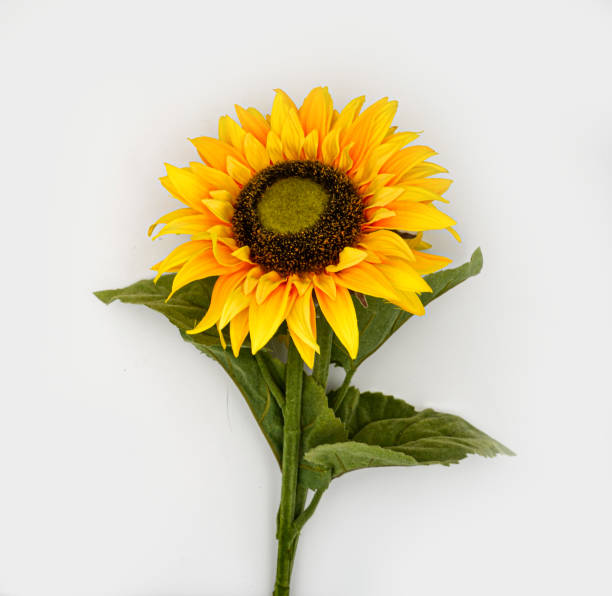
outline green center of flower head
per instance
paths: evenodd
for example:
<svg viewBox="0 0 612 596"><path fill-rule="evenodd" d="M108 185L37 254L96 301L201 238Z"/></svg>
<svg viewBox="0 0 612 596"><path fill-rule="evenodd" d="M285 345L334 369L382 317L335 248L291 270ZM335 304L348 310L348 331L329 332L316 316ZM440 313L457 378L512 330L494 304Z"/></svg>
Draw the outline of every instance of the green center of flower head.
<svg viewBox="0 0 612 596"><path fill-rule="evenodd" d="M354 245L359 237L364 220L363 200L347 175L331 166L315 161L296 161L278 163L260 171L244 185L236 201L232 224L234 237L239 245L249 247L251 260L259 265L266 271L275 271L284 276L312 272L320 273L329 265L338 263L340 253L345 247Z"/></svg>
<svg viewBox="0 0 612 596"><path fill-rule="evenodd" d="M294 233L312 227L317 223L329 200L329 196L325 189L318 183L308 178L291 177L278 180L265 190L257 205L257 213L264 228L279 233Z"/></svg>

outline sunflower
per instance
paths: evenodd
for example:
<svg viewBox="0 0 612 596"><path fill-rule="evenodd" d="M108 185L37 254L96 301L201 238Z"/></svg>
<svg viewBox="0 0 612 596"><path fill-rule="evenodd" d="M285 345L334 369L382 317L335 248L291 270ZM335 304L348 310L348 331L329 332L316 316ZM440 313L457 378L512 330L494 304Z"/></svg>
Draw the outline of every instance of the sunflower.
<svg viewBox="0 0 612 596"><path fill-rule="evenodd" d="M223 329L228 325L233 354L237 356L248 334L253 355L269 342L283 321L305 363L312 368L318 350L315 303L352 359L357 355L360 340L352 292L382 298L411 313L425 314L418 294L432 290L422 276L440 269L451 260L422 251L430 247L422 239L422 231L450 228L455 222L433 205L451 185L451 180L431 176L448 171L427 160L437 153L424 145L410 145L420 133L398 132L392 123L398 104L383 97L361 112L365 97L354 98L338 113L326 87L312 89L299 109L284 91L277 90L270 115L265 117L257 109L235 106L239 124L229 116L220 117L218 138L202 137L191 139L202 160L183 168L166 165L167 175L160 180L169 193L186 206L161 217L149 230L149 235L159 223L164 226L157 236L182 233L191 237L153 267L159 275L176 271L170 296L189 283L217 275L208 312L188 334L198 334L216 325L224 344Z"/></svg>

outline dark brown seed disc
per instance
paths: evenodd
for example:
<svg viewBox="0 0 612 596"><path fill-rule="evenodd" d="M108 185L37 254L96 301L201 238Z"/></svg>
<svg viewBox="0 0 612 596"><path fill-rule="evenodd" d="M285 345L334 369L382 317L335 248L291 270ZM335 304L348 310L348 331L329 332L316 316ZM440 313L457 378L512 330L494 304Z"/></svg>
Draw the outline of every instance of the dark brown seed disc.
<svg viewBox="0 0 612 596"><path fill-rule="evenodd" d="M364 220L363 202L354 185L344 173L332 167L317 161L290 161L279 163L262 170L246 183L238 196L232 221L234 236L240 246L249 246L251 259L267 271L273 270L284 276L294 273L321 272L329 265L338 263L340 253L345 247L353 245L359 237ZM256 208L267 189L282 179L301 178L313 181L322 187L329 197L318 219L314 224L295 232L279 233L263 226ZM299 205L299 192L292 199ZM291 202L286 208L291 210Z"/></svg>

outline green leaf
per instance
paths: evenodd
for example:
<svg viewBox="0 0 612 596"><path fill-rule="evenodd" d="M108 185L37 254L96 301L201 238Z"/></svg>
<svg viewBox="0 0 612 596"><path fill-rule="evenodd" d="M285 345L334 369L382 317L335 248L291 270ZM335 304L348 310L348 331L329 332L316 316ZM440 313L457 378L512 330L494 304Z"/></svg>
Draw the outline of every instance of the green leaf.
<svg viewBox="0 0 612 596"><path fill-rule="evenodd" d="M337 413L347 428L349 442L320 445L305 453L305 461L328 469L332 478L349 471L367 467L424 465L437 464L449 465L458 462L470 454L492 457L499 454L514 455L510 450L458 416L437 412L431 409L416 411L414 407L404 401L378 393L361 393L352 386Z"/></svg>
<svg viewBox="0 0 612 596"><path fill-rule="evenodd" d="M165 275L155 284L150 280L143 280L123 289L102 291L94 294L107 305L114 300L135 304L141 304L164 314L172 323L178 327L184 340L192 344L200 351L220 363L243 395L273 452L280 465L282 454L283 420L280 408L270 393L256 361L248 349L242 349L236 359L231 351L223 348L216 330L189 336L184 330L191 329L204 316L209 305L214 279L206 279L192 283L180 290L166 303L172 284L173 275ZM265 354L266 361L284 376L284 365L269 354Z"/></svg>
<svg viewBox="0 0 612 596"><path fill-rule="evenodd" d="M384 300L378 298L368 297L368 307L364 308L357 298L353 296L360 334L359 352L355 360L351 360L345 349L335 336L332 351L332 361L344 368L347 373L351 373L367 358L380 348L383 343L413 315ZM483 262L482 253L479 247L474 252L469 262L456 268L444 270L424 277L432 289L432 293L422 293L421 300L425 306L454 287L471 277L476 275L481 271Z"/></svg>
<svg viewBox="0 0 612 596"><path fill-rule="evenodd" d="M166 303L166 300L171 290L174 274L161 276L158 282L154 283L152 279L139 281L122 289L107 290L94 292L94 295L107 305L116 300L127 303L144 305L166 316L170 322L182 330L192 329L204 316L210 303L212 291L216 278L209 278L194 282L181 289ZM199 343L221 344L216 330L209 330L197 336Z"/></svg>

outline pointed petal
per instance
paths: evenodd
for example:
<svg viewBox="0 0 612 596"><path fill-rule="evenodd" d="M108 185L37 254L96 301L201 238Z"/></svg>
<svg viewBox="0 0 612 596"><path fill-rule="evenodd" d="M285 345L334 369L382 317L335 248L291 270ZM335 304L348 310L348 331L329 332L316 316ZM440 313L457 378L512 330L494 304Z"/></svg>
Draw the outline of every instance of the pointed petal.
<svg viewBox="0 0 612 596"><path fill-rule="evenodd" d="M229 144L211 137L199 137L190 140L194 145L203 161L211 167L222 171L226 171L226 165L229 155L238 161L245 160L240 151Z"/></svg>
<svg viewBox="0 0 612 596"><path fill-rule="evenodd" d="M254 108L248 108L247 110L237 105L235 107L237 115L244 130L254 135L262 144L266 143L267 136L270 129L268 124L263 116Z"/></svg>
<svg viewBox="0 0 612 596"><path fill-rule="evenodd" d="M429 157L436 155L435 151L429 147L417 145L405 148L401 150L390 158L381 168L381 172L395 174L392 183L401 181L403 177L407 177L411 170L413 168Z"/></svg>
<svg viewBox="0 0 612 596"><path fill-rule="evenodd" d="M220 276L215 283L211 297L209 308L203 319L191 330L186 331L189 334L196 334L205 331L217 323L221 315L224 306L227 299L236 286L243 280L247 271L243 269L232 273Z"/></svg>
<svg viewBox="0 0 612 596"><path fill-rule="evenodd" d="M255 172L262 170L270 165L270 158L264 145L253 135L249 133L244 137L244 153L249 164Z"/></svg>
<svg viewBox="0 0 612 596"><path fill-rule="evenodd" d="M212 213L223 222L230 223L234 212L234 206L229 202L224 200L212 199L203 199L202 202L208 209Z"/></svg>
<svg viewBox="0 0 612 596"><path fill-rule="evenodd" d="M171 212L161 217L154 223L149 227L148 232L148 236L151 236L156 226L162 224L166 224L179 218L191 215L197 215L199 211L189 208L182 208Z"/></svg>
<svg viewBox="0 0 612 596"><path fill-rule="evenodd" d="M415 258L415 262L411 264L418 273L422 275L433 273L449 265L453 261L445 257L422 252L418 251L414 251Z"/></svg>
<svg viewBox="0 0 612 596"><path fill-rule="evenodd" d="M226 300L223 307L218 323L219 328L222 329L236 316L241 312L248 308L252 298L244 294L242 290L242 286L238 285L230 294Z"/></svg>
<svg viewBox="0 0 612 596"><path fill-rule="evenodd" d="M327 164L332 164L338 156L340 152L339 135L339 130L334 128L325 138L322 144L322 161Z"/></svg>
<svg viewBox="0 0 612 596"><path fill-rule="evenodd" d="M208 197L208 188L192 171L181 168L178 168L169 164L165 164L167 171L168 179L182 201L190 207L198 211L202 211L201 202L202 199Z"/></svg>
<svg viewBox="0 0 612 596"><path fill-rule="evenodd" d="M376 267L389 279L396 290L414 292L432 292L431 288L423 278L413 269L412 264L408 264L405 260L393 258L391 258Z"/></svg>
<svg viewBox="0 0 612 596"><path fill-rule="evenodd" d="M180 245L170 252L168 256L152 268L158 272L158 273L154 280L156 283L162 274L181 266L185 263L197 253L204 251L207 247L210 251L212 248L210 241L189 241Z"/></svg>
<svg viewBox="0 0 612 596"><path fill-rule="evenodd" d="M240 188L232 178L226 172L209 167L197 162L191 162L190 164L192 172L211 190L224 190L230 193L231 197L236 197L240 193Z"/></svg>
<svg viewBox="0 0 612 596"><path fill-rule="evenodd" d="M338 264L326 266L326 271L330 273L333 272L337 272L347 268L352 267L364 260L367 256L367 252L353 247L347 246L340 252Z"/></svg>
<svg viewBox="0 0 612 596"><path fill-rule="evenodd" d="M152 238L155 239L163 235L172 234L187 234L191 235L206 232L212 227L223 223L215 215L207 211L207 212L189 216L176 218L164 226L165 227Z"/></svg>
<svg viewBox="0 0 612 596"><path fill-rule="evenodd" d="M313 300L312 299L312 287L302 296L297 296L290 311L287 313L287 324L290 331L294 334L300 337L303 342L314 350L318 352L319 348L316 339L316 314Z"/></svg>
<svg viewBox="0 0 612 596"><path fill-rule="evenodd" d="M235 316L230 322L230 339L234 356L234 357L238 358L241 347L249 331L248 320L248 309L245 309Z"/></svg>
<svg viewBox="0 0 612 596"><path fill-rule="evenodd" d="M363 247L368 251L372 251L383 256L389 256L401 258L410 261L414 261L415 257L412 251L404 239L394 232L386 230L380 230L364 235L359 245Z"/></svg>
<svg viewBox="0 0 612 596"><path fill-rule="evenodd" d="M252 177L254 173L250 168L240 161L228 155L226 166L228 174L238 183L242 185L246 184Z"/></svg>
<svg viewBox="0 0 612 596"><path fill-rule="evenodd" d="M283 146L280 138L274 131L269 131L267 138L266 149L272 163L277 163L284 160L283 150Z"/></svg>
<svg viewBox="0 0 612 596"><path fill-rule="evenodd" d="M228 269L220 265L214 257L213 253L209 249L205 249L188 260L178 272L174 278L172 286L172 290L166 300L167 301L180 289L185 286L194 281L200 280L211 276L220 275L227 273Z"/></svg>
<svg viewBox="0 0 612 596"><path fill-rule="evenodd" d="M359 345L359 333L356 315L353 302L349 292L345 287L338 286L335 299L330 298L326 293L321 291L315 287L317 299L322 312L340 341L344 346L352 359L356 358Z"/></svg>
<svg viewBox="0 0 612 596"><path fill-rule="evenodd" d="M304 132L300 123L297 112L290 111L287 116L284 122L281 134L281 140L283 147L283 153L288 160L296 160L300 158L300 154L304 143Z"/></svg>
<svg viewBox="0 0 612 596"><path fill-rule="evenodd" d="M419 231L439 229L444 229L457 223L452 218L440 211L435 207L431 205L421 203L401 202L396 201L393 207L395 215L386 219L379 220L371 226L373 227L414 231Z"/></svg>
<svg viewBox="0 0 612 596"><path fill-rule="evenodd" d="M280 136L290 113L294 113L297 117L297 109L294 103L288 95L283 91L279 89L276 89L276 94L274 99L270 117L270 122L271 130Z"/></svg>
<svg viewBox="0 0 612 596"><path fill-rule="evenodd" d="M333 102L331 96L328 91L327 87L317 87L311 91L305 99L299 111L299 115L303 130L307 135L313 131L317 131L317 139L323 139L329 131L333 112Z"/></svg>
<svg viewBox="0 0 612 596"><path fill-rule="evenodd" d="M329 296L330 298L335 299L336 295L336 284L333 279L331 275L327 274L312 274L312 280L315 287Z"/></svg>
<svg viewBox="0 0 612 596"><path fill-rule="evenodd" d="M249 324L251 340L251 349L253 354L266 345L275 333L285 318L288 305L290 284L284 283L274 290L262 304L257 304L256 300L252 300L249 306Z"/></svg>
<svg viewBox="0 0 612 596"><path fill-rule="evenodd" d="M261 304L270 294L273 291L285 280L275 271L270 271L261 276L258 282L255 297L258 304Z"/></svg>
<svg viewBox="0 0 612 596"><path fill-rule="evenodd" d="M219 140L233 146L236 149L240 151L242 148L245 135L245 132L230 116L226 115L220 118L219 123Z"/></svg>
<svg viewBox="0 0 612 596"><path fill-rule="evenodd" d="M317 130L312 130L305 138L303 147L304 159L313 161L316 160L318 156L319 139Z"/></svg>

